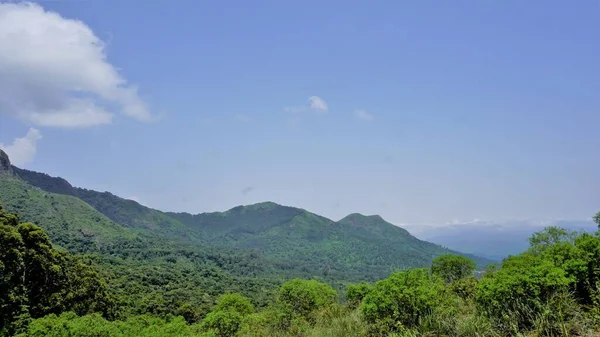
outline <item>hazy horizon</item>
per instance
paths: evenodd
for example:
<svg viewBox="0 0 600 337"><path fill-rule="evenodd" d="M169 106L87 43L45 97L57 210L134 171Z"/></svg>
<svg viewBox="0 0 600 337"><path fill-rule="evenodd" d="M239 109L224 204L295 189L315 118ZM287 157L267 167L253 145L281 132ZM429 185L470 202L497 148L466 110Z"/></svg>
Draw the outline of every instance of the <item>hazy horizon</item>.
<svg viewBox="0 0 600 337"><path fill-rule="evenodd" d="M7 150L15 166L63 177L75 186L113 193L163 211L210 212L265 201L297 207L337 220L350 213L377 214L395 225L414 226L462 223L477 219L504 221L520 219L585 220L600 210L600 131L599 74L600 6L595 2L546 1L482 3L413 2L369 4L357 2L237 3L236 7L218 3L177 2L91 1L42 1L37 4L0 3L0 148Z"/></svg>

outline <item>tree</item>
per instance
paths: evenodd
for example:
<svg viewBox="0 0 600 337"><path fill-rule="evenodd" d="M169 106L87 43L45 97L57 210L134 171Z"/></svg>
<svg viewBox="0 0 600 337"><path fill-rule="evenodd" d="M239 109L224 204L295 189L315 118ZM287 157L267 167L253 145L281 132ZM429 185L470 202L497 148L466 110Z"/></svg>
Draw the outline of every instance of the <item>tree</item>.
<svg viewBox="0 0 600 337"><path fill-rule="evenodd" d="M364 298L372 289L372 285L366 282L360 282L360 283L348 285L346 292L346 301L353 307L357 307Z"/></svg>
<svg viewBox="0 0 600 337"><path fill-rule="evenodd" d="M567 242L573 244L575 240L578 236L578 233L574 231L570 231L559 227L554 226L550 226L541 231L535 233L529 238L530 248L534 250L539 252L547 248L562 242Z"/></svg>
<svg viewBox="0 0 600 337"><path fill-rule="evenodd" d="M241 314L235 311L213 311L208 314L203 320L200 325L203 331L209 332L213 332L217 337L233 337L240 330L243 318Z"/></svg>
<svg viewBox="0 0 600 337"><path fill-rule="evenodd" d="M545 255L537 254L531 250L516 256L511 256L503 261L502 267L492 273L487 274L484 278L479 281L476 298L479 309L497 322L511 322L514 326L512 331L504 331L507 335L519 331L525 331L533 327L535 317L542 313L555 295L568 292L574 280L566 271Z"/></svg>
<svg viewBox="0 0 600 337"><path fill-rule="evenodd" d="M398 272L385 279L377 282L365 297L360 308L365 320L369 323L374 334L382 333L386 336L392 332L401 332L405 328L411 328L417 325L422 318L427 315L445 299L449 297L444 293L444 287L439 280L432 278L428 269L421 268Z"/></svg>
<svg viewBox="0 0 600 337"><path fill-rule="evenodd" d="M458 255L446 254L438 257L433 260L431 269L432 273L442 278L445 282L449 283L472 275L475 268L475 263L471 259Z"/></svg>
<svg viewBox="0 0 600 337"><path fill-rule="evenodd" d="M593 217L593 221L598 225L599 231L600 229L600 212L599 212Z"/></svg>
<svg viewBox="0 0 600 337"><path fill-rule="evenodd" d="M222 295L218 300L216 305L213 311L223 311L236 312L243 316L245 316L254 313L255 309L249 299L240 294L236 293Z"/></svg>
<svg viewBox="0 0 600 337"><path fill-rule="evenodd" d="M17 216L5 213L0 207L0 331L5 330L11 333L22 329L29 319L41 317L52 313L57 314L70 310L82 315L93 312L99 312L109 315L112 308L112 302L107 293L105 285L93 269L65 251L55 249L44 231L39 227L30 223L20 223Z"/></svg>
<svg viewBox="0 0 600 337"><path fill-rule="evenodd" d="M292 313L297 314L305 318L309 318L310 314L314 311L333 304L337 301L337 292L327 284L313 280L293 279L283 284L279 292L278 301L285 307L289 309Z"/></svg>

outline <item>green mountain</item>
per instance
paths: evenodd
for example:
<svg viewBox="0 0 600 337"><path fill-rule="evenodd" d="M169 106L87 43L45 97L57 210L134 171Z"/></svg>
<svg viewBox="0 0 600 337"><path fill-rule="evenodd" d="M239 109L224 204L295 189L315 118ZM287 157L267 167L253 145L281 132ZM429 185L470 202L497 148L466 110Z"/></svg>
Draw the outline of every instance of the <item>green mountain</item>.
<svg viewBox="0 0 600 337"><path fill-rule="evenodd" d="M316 271L323 275L354 280L363 279L372 280L382 278L396 270L420 266L428 266L433 258L443 254L453 253L460 254L431 243L417 239L405 230L387 222L379 216L366 216L358 214L352 214L337 222L331 220L298 208L283 206L270 202L266 202L253 205L236 207L228 211L193 215L186 213L166 213L201 233L212 242L219 245L256 250L268 257L284 260L303 260L312 262L311 270ZM490 261L470 255L481 267Z"/></svg>
<svg viewBox="0 0 600 337"><path fill-rule="evenodd" d="M78 246L83 239L98 244L111 239L124 241L131 239L165 243L170 247L185 245L189 247L208 247L254 253L269 261L275 270L284 271L322 277L333 280L355 281L380 279L399 269L428 266L433 258L443 254L456 253L442 247L416 238L405 230L389 223L378 216L367 216L352 214L339 221L334 221L299 208L284 206L269 202L236 207L224 212L203 213L194 215L187 213L167 213L146 207L134 201L121 198L108 192L100 192L74 187L64 179L7 165L0 179L2 186L10 187L0 189L0 200L8 210L20 213L24 219L42 224L56 242L67 247ZM481 267L491 261L471 256ZM52 219L46 214L48 209L52 209ZM75 239L77 244L68 244ZM137 247L142 244L132 244Z"/></svg>
<svg viewBox="0 0 600 337"><path fill-rule="evenodd" d="M74 187L65 179L58 177L52 177L47 174L21 169L12 165L12 172L23 180L47 192L72 196L76 197L90 205L109 219L125 227L141 234L158 235L195 242L201 238L195 237L185 227L181 222L166 215L162 212L146 207L132 200L121 198L109 192L99 192L92 190Z"/></svg>
<svg viewBox="0 0 600 337"><path fill-rule="evenodd" d="M56 244L75 251L87 251L91 249L98 249L120 240L135 239L136 235L119 224L114 222L85 202L73 196L50 193L33 186L13 175L4 174L0 176L0 202L8 211L19 214L22 220L38 224L46 230Z"/></svg>

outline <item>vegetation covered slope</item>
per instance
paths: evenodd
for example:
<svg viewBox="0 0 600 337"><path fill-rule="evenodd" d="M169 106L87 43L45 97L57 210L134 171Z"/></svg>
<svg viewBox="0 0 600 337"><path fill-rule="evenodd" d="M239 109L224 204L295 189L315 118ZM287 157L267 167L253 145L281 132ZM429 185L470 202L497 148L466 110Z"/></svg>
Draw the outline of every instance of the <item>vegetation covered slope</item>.
<svg viewBox="0 0 600 337"><path fill-rule="evenodd" d="M42 311L30 311L20 315L19 306L0 306L11 310L0 311L0 337L17 332L19 337L81 336L186 337L324 337L428 337L432 336L465 337L537 336L554 337L594 337L600 333L600 232L593 234L571 232L553 226L531 236L531 246L527 251L504 260L501 266L488 269L482 279L473 278L474 263L466 257L445 254L436 258L431 269L421 268L398 271L375 283L349 284L345 290L345 301L340 301L340 293L327 284L313 279L292 279L274 289L267 306L258 308L246 297L238 293L225 292L198 317L191 316L189 307L178 309L165 316L130 313L115 318L114 312L121 312L118 302L105 301L113 296L104 286L102 277L90 270L82 285L94 284L95 295L81 294L75 302L64 302L60 307L48 306ZM11 215L3 215L0 209L0 244L13 246L15 254L0 254L0 265L9 266L9 272L18 271L20 264L14 257L21 256L35 261L45 259L32 254L29 232L39 233L34 237L43 239L43 232L27 224L18 225ZM40 307L38 301L32 301L21 288L21 277L1 279L0 304L7 303L6 289L21 296L23 302L36 309ZM56 268L42 268L24 279L27 285L56 277ZM45 299L55 293L72 292L69 277L59 281ZM51 244L46 243L34 251L47 251ZM9 224L2 226L2 219L9 219ZM126 292L116 297L127 297ZM596 219L600 224L600 213Z"/></svg>
<svg viewBox="0 0 600 337"><path fill-rule="evenodd" d="M454 253L440 246L417 239L405 230L389 223L378 216L365 216L358 214L352 214L337 222L300 209L268 202L246 206L239 206L225 212L206 213L195 215L184 213L166 213L192 228L201 232L213 242L228 246L255 249L266 255L280 259L302 259L313 262L313 270L323 276L347 274L350 280L367 279L374 280L384 277L394 270L415 267L428 267L432 259L443 254ZM475 258L480 266L485 265L489 260Z"/></svg>
<svg viewBox="0 0 600 337"><path fill-rule="evenodd" d="M74 196L84 201L113 221L123 226L142 234L161 235L191 241L199 240L199 237L194 237L193 233L186 229L182 223L168 216L162 212L144 206L132 200L121 198L109 192L99 192L92 190L74 187L65 179L58 177L52 177L46 174L22 169L12 166L13 172L24 181L45 191L53 193Z"/></svg>
<svg viewBox="0 0 600 337"><path fill-rule="evenodd" d="M109 282L109 289L115 295L120 306L119 315L151 313L162 317L175 312L191 319L196 319L202 315L202 309L212 304L215 297L224 292L240 292L253 299L254 304L264 305L274 287L288 277L311 276L301 270L301 264L288 266L277 261L271 261L256 253L228 248L209 247L170 240L159 235L139 235L114 222L83 201L72 196L49 193L28 184L17 177L4 174L0 176L0 203L10 212L18 212L23 221L31 221L45 230L53 242L74 252L93 254L88 258L98 266L98 273ZM0 253L6 247L0 247Z"/></svg>
<svg viewBox="0 0 600 337"><path fill-rule="evenodd" d="M23 220L42 225L56 243L63 247L77 251L87 251L104 247L120 240L133 239L137 236L119 224L112 221L87 203L73 196L49 193L28 184L17 177L6 175L0 175L0 202L8 211L18 213Z"/></svg>
<svg viewBox="0 0 600 337"><path fill-rule="evenodd" d="M75 196L86 202L110 219L144 236L155 237L159 235L175 240L189 243L252 250L278 262L280 266L293 265L303 272L333 280L377 280L398 269L414 267L427 267L436 256L452 252L442 247L417 239L406 231L385 221L379 216L366 217L359 214L353 214L337 222L298 208L284 206L269 202L246 206L239 206L225 212L202 213L194 215L186 213L166 213L143 206L134 201L123 199L108 192L99 192L73 187L64 179L51 177L45 174L12 167L14 173L24 180L46 191ZM482 267L491 261L474 257L478 265Z"/></svg>

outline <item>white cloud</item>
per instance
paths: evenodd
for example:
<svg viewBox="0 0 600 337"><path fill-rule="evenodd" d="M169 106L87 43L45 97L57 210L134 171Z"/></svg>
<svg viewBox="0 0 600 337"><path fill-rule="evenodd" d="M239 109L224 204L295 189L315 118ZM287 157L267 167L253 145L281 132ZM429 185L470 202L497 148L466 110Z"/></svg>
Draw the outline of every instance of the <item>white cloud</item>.
<svg viewBox="0 0 600 337"><path fill-rule="evenodd" d="M81 127L87 127L97 125L110 124L112 120L113 115L90 101L79 100L73 99L63 110L49 110L43 113L37 112L31 112L28 116L29 120L36 124L43 126L60 127L72 128Z"/></svg>
<svg viewBox="0 0 600 337"><path fill-rule="evenodd" d="M317 96L312 96L308 98L309 104L304 106L299 106L287 107L283 110L290 113L301 113L311 111L317 111L328 112L328 106L325 100Z"/></svg>
<svg viewBox="0 0 600 337"><path fill-rule="evenodd" d="M4 150L8 155L10 159L12 164L18 166L24 165L30 162L34 159L36 153L36 149L37 141L42 138L40 131L34 128L30 128L27 133L24 137L15 139L12 144L6 145L0 142L0 148Z"/></svg>
<svg viewBox="0 0 600 337"><path fill-rule="evenodd" d="M120 110L124 114L141 121L148 121L153 119L146 105L138 95L136 87L130 85L107 60L104 42L98 38L88 26L80 21L65 18L56 13L45 10L37 4L0 3L0 112L11 114L41 126L64 127L86 127L111 123L113 115L109 108Z"/></svg>
<svg viewBox="0 0 600 337"><path fill-rule="evenodd" d="M366 121L372 121L374 118L374 116L368 112L364 110L356 110L354 114L356 118Z"/></svg>
<svg viewBox="0 0 600 337"><path fill-rule="evenodd" d="M326 102L321 98L317 96L311 96L309 99L311 109L316 110L324 111L328 111L328 106Z"/></svg>

